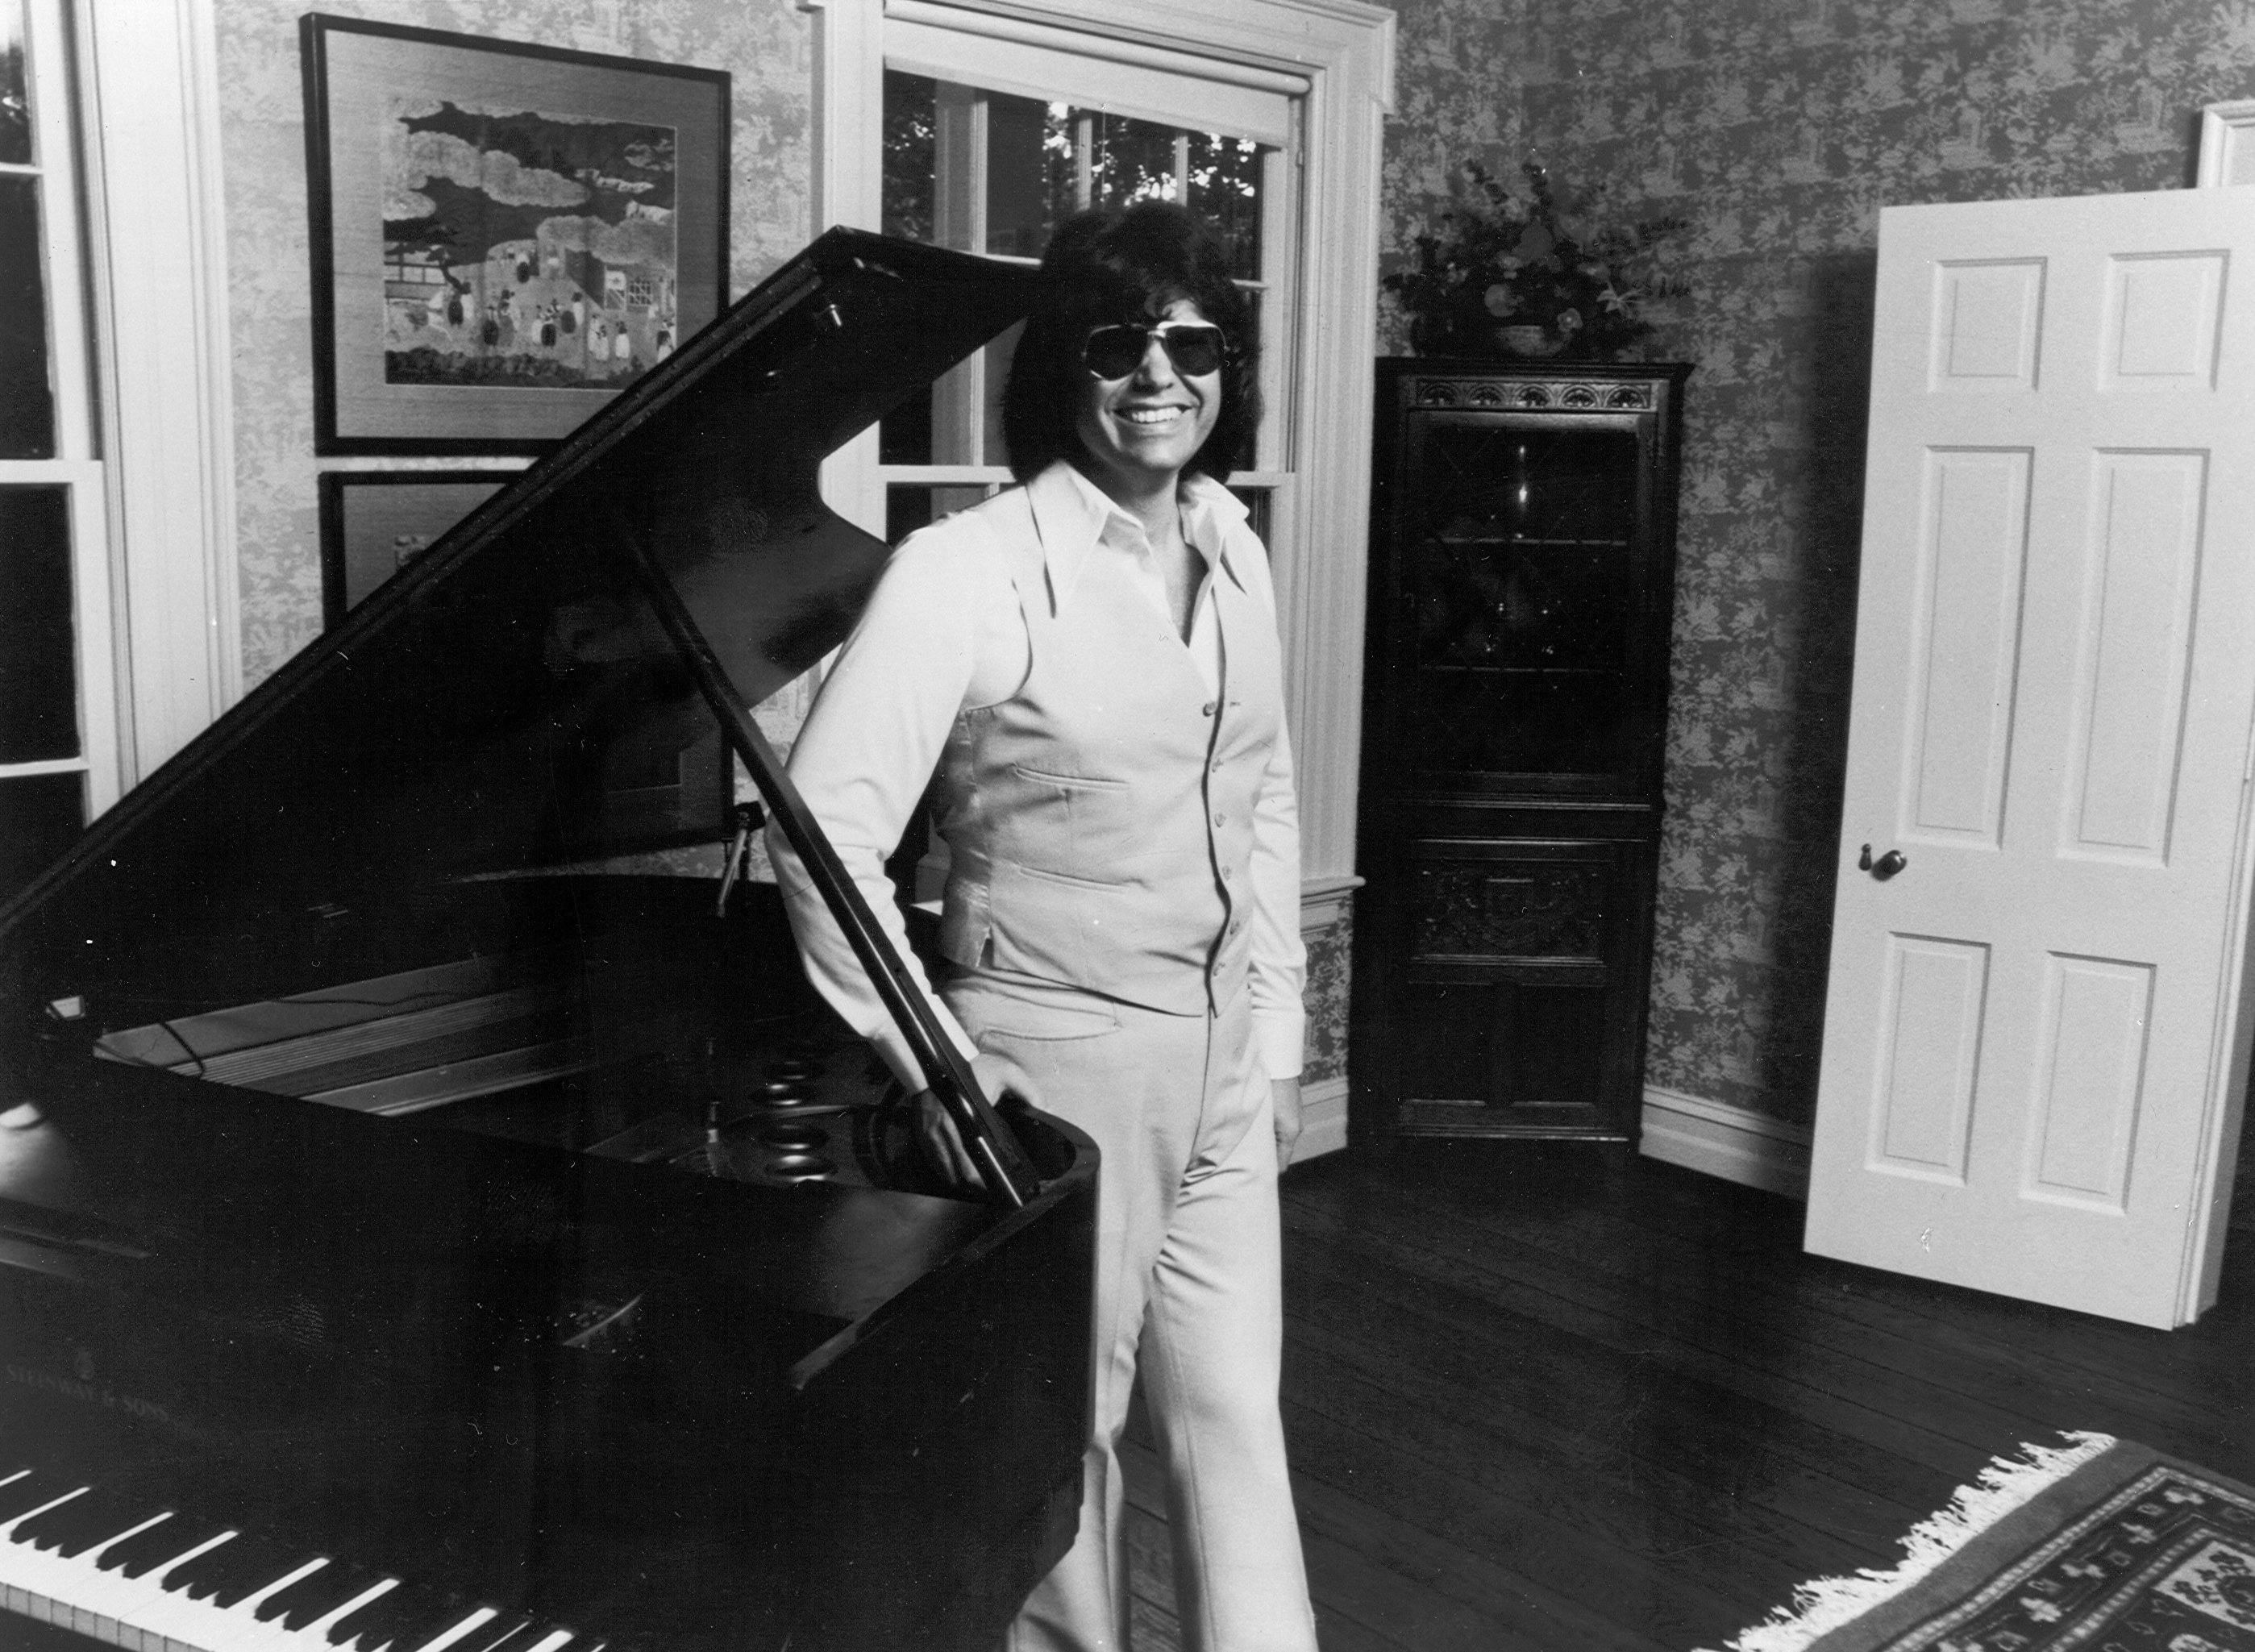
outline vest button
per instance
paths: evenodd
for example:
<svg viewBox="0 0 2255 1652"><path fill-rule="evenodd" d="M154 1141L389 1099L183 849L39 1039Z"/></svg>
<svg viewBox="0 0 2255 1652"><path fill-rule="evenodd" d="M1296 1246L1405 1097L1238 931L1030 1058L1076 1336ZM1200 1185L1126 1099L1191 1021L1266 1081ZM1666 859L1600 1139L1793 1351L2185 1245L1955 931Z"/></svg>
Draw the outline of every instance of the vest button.
<svg viewBox="0 0 2255 1652"><path fill-rule="evenodd" d="M1211 717L1215 714L1217 707L1216 702L1207 701L1201 707L1201 716Z"/></svg>
<svg viewBox="0 0 2255 1652"><path fill-rule="evenodd" d="M1218 827L1225 826L1225 818L1223 814L1218 812L1212 816L1213 825Z"/></svg>

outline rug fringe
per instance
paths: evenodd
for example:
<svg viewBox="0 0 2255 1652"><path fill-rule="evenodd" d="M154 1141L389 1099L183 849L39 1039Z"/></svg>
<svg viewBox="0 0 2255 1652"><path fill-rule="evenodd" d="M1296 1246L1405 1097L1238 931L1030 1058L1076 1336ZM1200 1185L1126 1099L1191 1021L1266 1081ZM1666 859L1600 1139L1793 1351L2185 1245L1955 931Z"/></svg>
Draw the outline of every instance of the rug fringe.
<svg viewBox="0 0 2255 1652"><path fill-rule="evenodd" d="M1862 1570L1852 1576L1821 1578L1797 1587L1791 1605L1776 1608L1768 1619L1746 1630L1726 1644L1725 1652L1800 1652L1819 1638L1929 1574L1970 1538L2117 1443L2114 1437L2090 1431L2063 1432L2066 1445L2023 1445L2015 1458L1999 1458L1985 1466L1973 1483L1959 1488L1948 1506L1919 1523L1902 1540L1906 1557L1891 1571Z"/></svg>

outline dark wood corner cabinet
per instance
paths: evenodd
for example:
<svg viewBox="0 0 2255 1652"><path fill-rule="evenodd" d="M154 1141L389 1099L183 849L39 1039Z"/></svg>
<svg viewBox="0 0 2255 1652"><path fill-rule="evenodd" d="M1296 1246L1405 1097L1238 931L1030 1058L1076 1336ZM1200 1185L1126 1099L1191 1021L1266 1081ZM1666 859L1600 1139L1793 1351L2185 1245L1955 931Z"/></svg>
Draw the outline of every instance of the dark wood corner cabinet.
<svg viewBox="0 0 2255 1652"><path fill-rule="evenodd" d="M1498 362L1404 357L1379 362L1360 838L1363 875L1354 972L1354 1129L1359 1142L1405 1135L1561 1137L1633 1142L1638 1130L1661 793L1683 364Z"/></svg>

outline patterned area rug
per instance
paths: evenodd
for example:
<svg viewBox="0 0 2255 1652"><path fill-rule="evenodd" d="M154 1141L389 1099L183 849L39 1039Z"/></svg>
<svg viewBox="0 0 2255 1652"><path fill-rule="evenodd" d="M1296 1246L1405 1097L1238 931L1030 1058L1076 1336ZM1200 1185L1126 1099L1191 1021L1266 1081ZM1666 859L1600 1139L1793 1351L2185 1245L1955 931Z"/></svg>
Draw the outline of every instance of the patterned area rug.
<svg viewBox="0 0 2255 1652"><path fill-rule="evenodd" d="M2108 1436L2077 1433L2062 1447L2026 1446L2018 1459L1999 1461L1905 1539L1906 1561L1893 1570L1803 1585L1792 1605L1729 1642L1730 1652L2255 1652L2255 1488Z"/></svg>

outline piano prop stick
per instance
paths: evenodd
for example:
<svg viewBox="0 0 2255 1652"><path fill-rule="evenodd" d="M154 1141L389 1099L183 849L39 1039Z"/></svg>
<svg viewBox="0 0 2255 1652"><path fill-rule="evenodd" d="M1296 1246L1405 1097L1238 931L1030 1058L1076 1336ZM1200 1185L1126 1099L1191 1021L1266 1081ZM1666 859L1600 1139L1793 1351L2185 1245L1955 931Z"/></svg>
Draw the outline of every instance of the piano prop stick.
<svg viewBox="0 0 2255 1652"><path fill-rule="evenodd" d="M990 1199L1013 1208L1022 1207L1040 1192L1040 1184L1020 1143L986 1096L973 1072L940 1027L931 1005L879 928L874 915L766 739L744 707L746 704L684 602L638 538L621 523L619 542L662 626L692 671L729 745L749 770L763 798L828 903L874 986L906 1037L931 1088L981 1170Z"/></svg>

